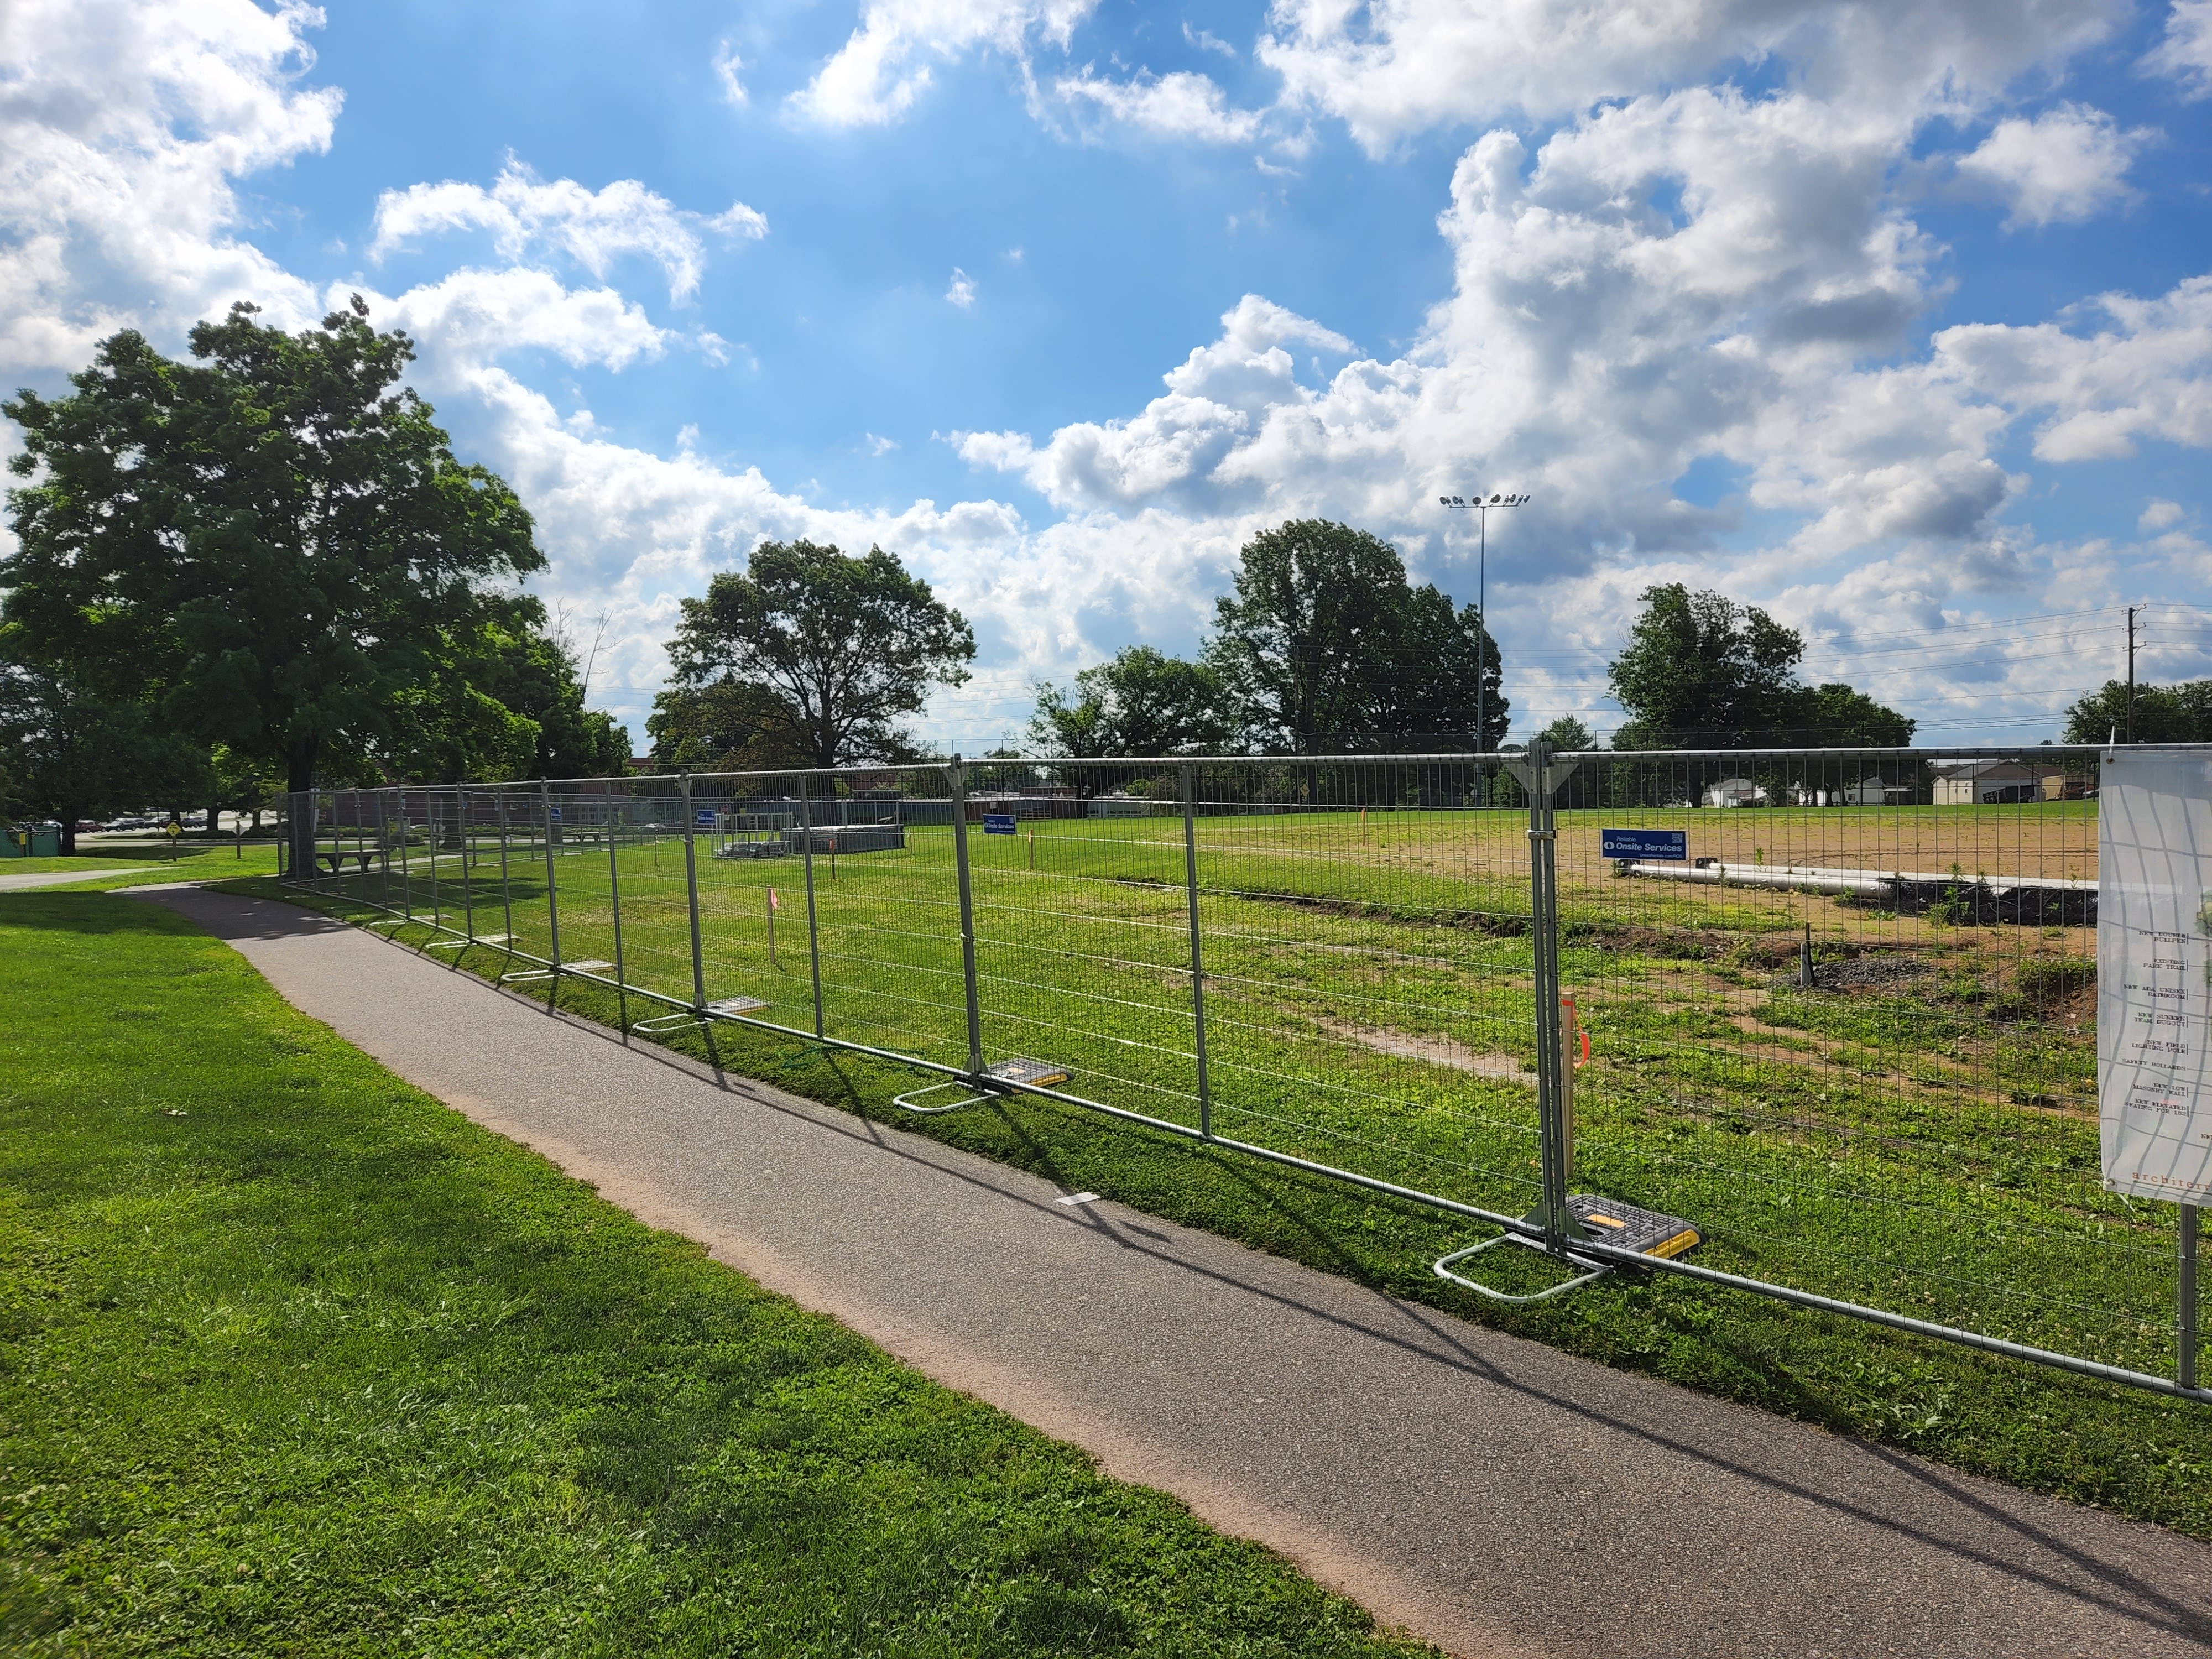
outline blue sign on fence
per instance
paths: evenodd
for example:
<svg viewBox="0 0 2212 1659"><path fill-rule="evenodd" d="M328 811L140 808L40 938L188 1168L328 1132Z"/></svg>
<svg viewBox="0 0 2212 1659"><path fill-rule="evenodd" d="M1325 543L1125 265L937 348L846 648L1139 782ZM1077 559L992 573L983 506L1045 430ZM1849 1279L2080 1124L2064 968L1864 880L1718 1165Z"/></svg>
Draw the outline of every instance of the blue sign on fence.
<svg viewBox="0 0 2212 1659"><path fill-rule="evenodd" d="M715 821L715 814L712 809L702 808L697 811L696 816L696 824L700 827L713 828Z"/></svg>
<svg viewBox="0 0 2212 1659"><path fill-rule="evenodd" d="M562 809L556 807L549 808L550 822L558 823L562 821Z"/></svg>
<svg viewBox="0 0 2212 1659"><path fill-rule="evenodd" d="M984 831L989 835L1013 835L1017 833L1017 821L1014 814L988 813L983 816Z"/></svg>
<svg viewBox="0 0 2212 1659"><path fill-rule="evenodd" d="M1602 857L1610 860L1687 861L1686 831L1656 830L1604 828L1601 830Z"/></svg>

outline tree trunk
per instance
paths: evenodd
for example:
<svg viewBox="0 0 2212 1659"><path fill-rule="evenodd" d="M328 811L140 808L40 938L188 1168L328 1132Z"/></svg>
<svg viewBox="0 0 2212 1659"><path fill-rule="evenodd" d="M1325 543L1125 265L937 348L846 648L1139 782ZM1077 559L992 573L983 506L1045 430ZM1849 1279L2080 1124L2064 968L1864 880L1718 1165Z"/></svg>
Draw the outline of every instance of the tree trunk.
<svg viewBox="0 0 2212 1659"><path fill-rule="evenodd" d="M315 811L313 793L318 747L312 739L289 745L286 751L287 788L290 793L288 823L288 873L295 881L311 880L315 873Z"/></svg>

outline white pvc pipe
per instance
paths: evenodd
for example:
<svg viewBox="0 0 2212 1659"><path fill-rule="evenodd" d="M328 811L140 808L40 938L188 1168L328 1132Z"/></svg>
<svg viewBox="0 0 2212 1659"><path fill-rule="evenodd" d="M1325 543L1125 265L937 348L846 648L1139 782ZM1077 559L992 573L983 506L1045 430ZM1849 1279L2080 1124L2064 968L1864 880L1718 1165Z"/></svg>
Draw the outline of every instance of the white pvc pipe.
<svg viewBox="0 0 2212 1659"><path fill-rule="evenodd" d="M2078 878L1968 876L1962 873L1866 870L1833 867L1731 864L1717 861L1703 865L1636 862L1627 864L1625 872L1632 876L1677 881L1839 895L1882 895L1901 885L1961 885L2003 895L2020 889L2094 893L2099 883Z"/></svg>

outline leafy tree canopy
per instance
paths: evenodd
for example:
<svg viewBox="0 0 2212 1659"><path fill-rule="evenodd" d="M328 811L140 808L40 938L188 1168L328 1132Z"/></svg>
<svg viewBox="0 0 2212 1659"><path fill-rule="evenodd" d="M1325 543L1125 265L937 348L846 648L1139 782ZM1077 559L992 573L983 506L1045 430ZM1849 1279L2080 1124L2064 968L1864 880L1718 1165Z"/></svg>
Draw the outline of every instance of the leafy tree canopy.
<svg viewBox="0 0 2212 1659"><path fill-rule="evenodd" d="M289 788L312 787L319 760L388 744L426 692L452 689L453 665L512 603L494 587L543 567L529 515L501 479L456 461L427 404L397 385L413 349L404 333L374 331L358 295L349 307L295 335L258 324L247 304L191 332L191 363L168 360L132 331L106 339L69 397L50 401L27 390L1 407L23 428L24 450L9 465L27 483L8 495L18 547L0 565L7 619L19 629L22 654L69 680L74 695L143 704L155 728L283 760Z"/></svg>
<svg viewBox="0 0 2212 1659"><path fill-rule="evenodd" d="M654 766L660 769L703 771L758 771L779 769L803 763L789 706L766 685L725 678L696 688L678 687L659 693L647 726Z"/></svg>
<svg viewBox="0 0 2212 1659"><path fill-rule="evenodd" d="M1796 674L1804 650L1802 637L1755 606L1742 606L1719 592L1668 583L1645 590L1644 608L1620 655L1609 666L1609 685L1630 718L1614 738L1615 749L1714 748L1790 744L1893 746L1908 743L1916 723L1842 683L1807 688Z"/></svg>
<svg viewBox="0 0 2212 1659"><path fill-rule="evenodd" d="M969 625L880 547L859 558L803 540L763 544L753 550L746 572L716 575L703 599L684 600L678 634L670 647L677 690L698 692L719 682L752 688L781 705L781 726L799 758L814 767L902 758L908 748L896 722L921 710L933 687L963 684L976 647Z"/></svg>
<svg viewBox="0 0 2212 1659"><path fill-rule="evenodd" d="M1788 731L1800 743L1832 747L1903 747L1910 743L1917 723L1845 684L1831 683L1800 690L1787 708Z"/></svg>
<svg viewBox="0 0 2212 1659"><path fill-rule="evenodd" d="M6 775L9 806L27 817L60 821L64 854L74 854L76 823L159 801L172 805L205 800L215 783L207 753L159 727L143 702L99 696L34 663L26 663L12 653L21 636L11 628L0 629L0 772Z"/></svg>
<svg viewBox="0 0 2212 1659"><path fill-rule="evenodd" d="M1218 751L1234 741L1234 724L1221 674L1212 664L1172 658L1148 646L1132 646L1077 675L1072 696L1050 684L1040 688L1036 711L1030 722L1030 738L1044 752L1081 757L1147 757Z"/></svg>
<svg viewBox="0 0 2212 1659"><path fill-rule="evenodd" d="M1580 752L1592 750L1598 747L1597 740L1587 726L1573 714L1564 714L1556 718L1538 734L1540 738L1550 744L1554 751Z"/></svg>
<svg viewBox="0 0 2212 1659"><path fill-rule="evenodd" d="M1373 535L1329 521L1304 520L1258 535L1243 549L1233 592L1217 600L1215 635L1206 653L1224 685L1244 741L1260 749L1309 753L1410 741L1437 745L1495 748L1506 730L1510 709L1502 692L1500 657L1474 606L1457 607L1435 586L1412 587L1397 550ZM1477 732L1477 684L1481 685L1481 732Z"/></svg>
<svg viewBox="0 0 2212 1659"><path fill-rule="evenodd" d="M2128 718L2128 689L2124 682L2113 680L2075 702L2067 711L2062 741L2070 744L2106 744L2117 732L2124 738L2131 730L2137 743L2212 742L2212 679L2163 686L2139 684L2135 687L2132 724Z"/></svg>

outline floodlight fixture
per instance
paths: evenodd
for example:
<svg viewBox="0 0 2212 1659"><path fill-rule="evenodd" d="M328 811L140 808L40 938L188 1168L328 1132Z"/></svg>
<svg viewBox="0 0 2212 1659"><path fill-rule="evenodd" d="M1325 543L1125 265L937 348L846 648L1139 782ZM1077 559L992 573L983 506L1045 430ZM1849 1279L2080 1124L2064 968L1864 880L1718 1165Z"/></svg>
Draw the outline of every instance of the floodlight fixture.
<svg viewBox="0 0 2212 1659"><path fill-rule="evenodd" d="M1519 507L1531 500L1528 494L1493 492L1486 497L1479 489L1469 498L1455 495L1440 495L1440 504L1451 510L1473 510L1478 514L1479 537L1477 609L1483 635L1489 639L1486 607L1486 521L1488 510ZM1477 685L1477 752L1481 752L1486 745L1484 712L1486 667L1479 648Z"/></svg>

